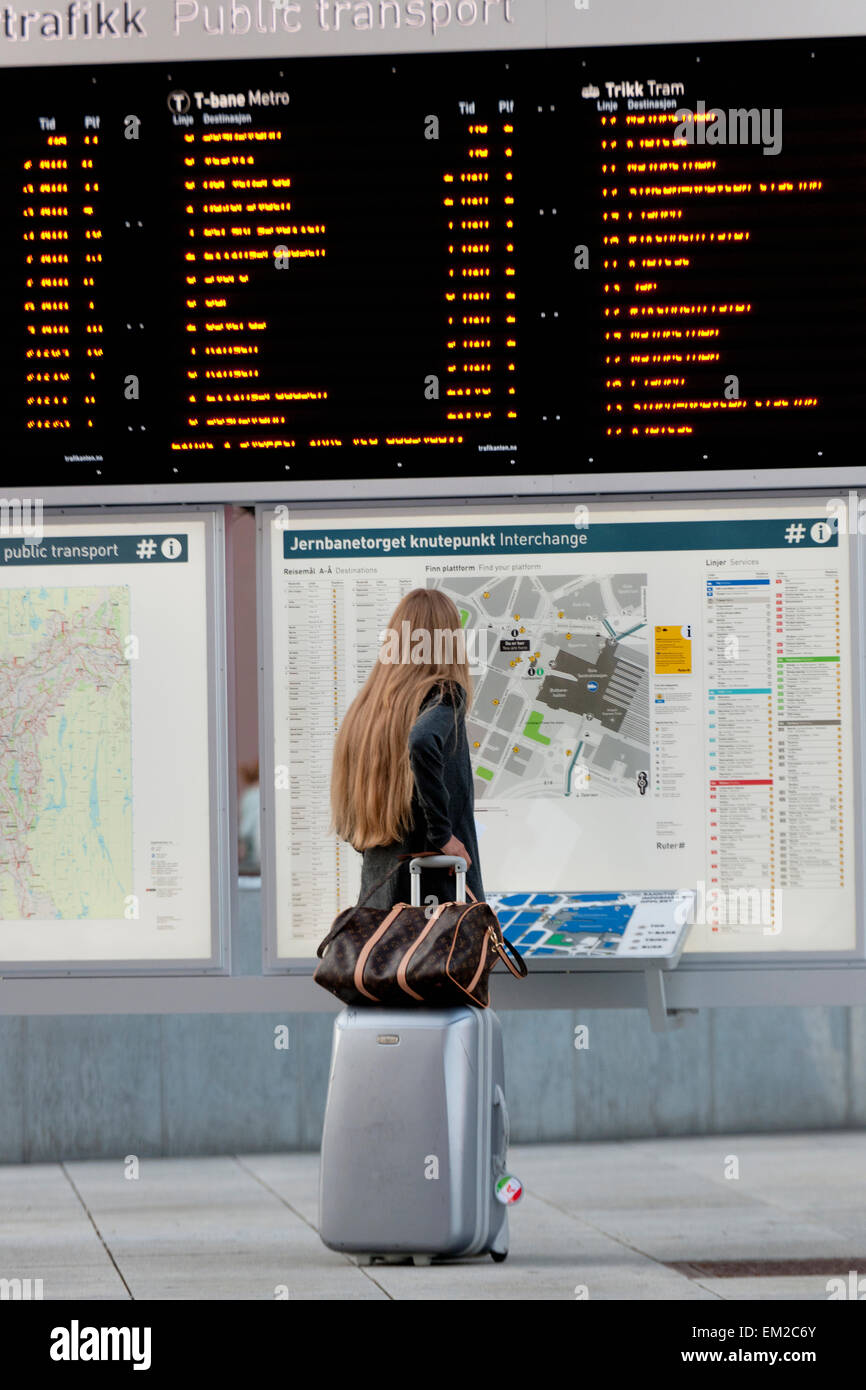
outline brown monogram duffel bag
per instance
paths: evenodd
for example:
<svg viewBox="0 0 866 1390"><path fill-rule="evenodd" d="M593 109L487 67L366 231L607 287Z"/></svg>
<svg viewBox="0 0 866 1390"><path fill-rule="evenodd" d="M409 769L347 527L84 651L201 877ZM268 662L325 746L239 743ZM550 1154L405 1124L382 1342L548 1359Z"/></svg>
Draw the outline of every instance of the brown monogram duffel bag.
<svg viewBox="0 0 866 1390"><path fill-rule="evenodd" d="M517 949L504 938L497 917L488 904L477 900L440 903L432 912L420 906L419 866L415 862L426 858L432 867L458 866L458 896L465 879L465 860L427 852L412 856L412 904L398 903L388 911L364 907L364 903L397 869L372 887L363 902L340 913L316 952L321 962L314 974L315 981L349 1005L371 1004L391 1007L418 1004L446 1006L471 1003L486 1009L489 1003L488 976L500 959L516 978L525 978L528 970Z"/></svg>

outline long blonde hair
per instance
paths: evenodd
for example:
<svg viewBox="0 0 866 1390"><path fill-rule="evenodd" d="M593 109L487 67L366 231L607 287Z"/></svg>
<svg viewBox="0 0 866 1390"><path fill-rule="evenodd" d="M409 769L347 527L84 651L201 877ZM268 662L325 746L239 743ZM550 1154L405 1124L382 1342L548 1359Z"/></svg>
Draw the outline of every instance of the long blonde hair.
<svg viewBox="0 0 866 1390"><path fill-rule="evenodd" d="M336 737L331 784L332 831L359 851L401 840L410 826L414 781L409 757L408 736L427 694L438 685L455 700L455 723L462 686L467 711L472 700L472 683L458 609L447 595L436 589L415 589L403 597L391 617L388 632L373 669L349 708ZM402 660L394 658L394 635L402 641ZM406 637L411 636L414 652L407 652ZM416 660L417 651L434 659ZM457 640L448 641L448 633L461 635Z"/></svg>

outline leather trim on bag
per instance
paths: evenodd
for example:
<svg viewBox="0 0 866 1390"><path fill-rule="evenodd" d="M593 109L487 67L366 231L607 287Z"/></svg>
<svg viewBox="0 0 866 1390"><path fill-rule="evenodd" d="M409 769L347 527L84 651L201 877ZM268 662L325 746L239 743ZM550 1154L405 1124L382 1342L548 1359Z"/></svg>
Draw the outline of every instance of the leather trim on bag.
<svg viewBox="0 0 866 1390"><path fill-rule="evenodd" d="M378 998L368 991L363 983L363 973L368 957L374 946L381 938L394 919L407 904L397 903L391 910L370 938L366 942L359 955L354 972L354 980L355 988L373 1002L380 1002Z"/></svg>
<svg viewBox="0 0 866 1390"><path fill-rule="evenodd" d="M449 980L477 1004L479 1003L470 992L477 980L480 970L473 979L468 989L461 984L452 974L450 970L451 959L455 948L460 927L466 915L476 907L488 905L477 901L468 906L466 911L459 918L454 927L454 932L451 947L445 965L445 973ZM488 939L485 931L485 948ZM486 953L482 951L482 959ZM483 1008L487 1005L478 1005Z"/></svg>
<svg viewBox="0 0 866 1390"><path fill-rule="evenodd" d="M474 990L482 974L487 958L487 954L489 943L489 937L486 933L485 938L484 945L478 967L474 976L468 986L468 992L471 994Z"/></svg>
<svg viewBox="0 0 866 1390"><path fill-rule="evenodd" d="M423 996L414 991L407 983L406 974L411 957L432 928L439 916L450 904L442 902L431 916L425 928L405 954L397 971L397 980L399 987L419 1002L423 1002Z"/></svg>

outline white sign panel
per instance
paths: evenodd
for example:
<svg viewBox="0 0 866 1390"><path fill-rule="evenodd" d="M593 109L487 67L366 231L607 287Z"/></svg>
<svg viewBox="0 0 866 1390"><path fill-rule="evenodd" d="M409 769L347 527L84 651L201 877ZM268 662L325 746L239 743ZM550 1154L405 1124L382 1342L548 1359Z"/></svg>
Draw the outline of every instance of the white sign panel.
<svg viewBox="0 0 866 1390"><path fill-rule="evenodd" d="M449 51L717 41L855 35L862 32L863 10L855 0L765 0L759 7L747 0L730 0L725 8L707 3L683 7L659 0L480 0L145 0L75 0L57 7L8 4L0 12L0 64L12 66L110 63L227 58L429 53Z"/></svg>
<svg viewBox="0 0 866 1390"><path fill-rule="evenodd" d="M853 713L849 536L822 498L718 504L517 505L468 510L265 511L272 621L272 754L276 940L279 959L311 954L338 911L357 900L361 857L327 832L329 779L335 730L377 656L380 638L400 597L414 587L440 587L454 599L477 656L472 707L467 717L482 873L487 896L690 890L695 895L689 952L838 952L856 947Z"/></svg>
<svg viewBox="0 0 866 1390"><path fill-rule="evenodd" d="M209 961L212 957L212 836L215 798L211 784L209 742L214 735L208 697L208 611L206 544L212 517L141 515L45 518L37 536L0 535L0 790L3 830L0 852L0 961L9 964L96 963Z"/></svg>

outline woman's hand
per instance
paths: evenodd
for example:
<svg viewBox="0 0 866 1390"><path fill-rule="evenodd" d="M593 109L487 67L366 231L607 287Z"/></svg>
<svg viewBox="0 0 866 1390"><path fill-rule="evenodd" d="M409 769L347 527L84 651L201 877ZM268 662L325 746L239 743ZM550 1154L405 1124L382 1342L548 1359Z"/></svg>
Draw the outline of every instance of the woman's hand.
<svg viewBox="0 0 866 1390"><path fill-rule="evenodd" d="M472 862L468 852L465 847L459 839L452 835L446 844L440 849L440 853L452 856L459 856L465 859L466 863L468 869ZM449 869L449 873L453 874L455 870L453 866Z"/></svg>

